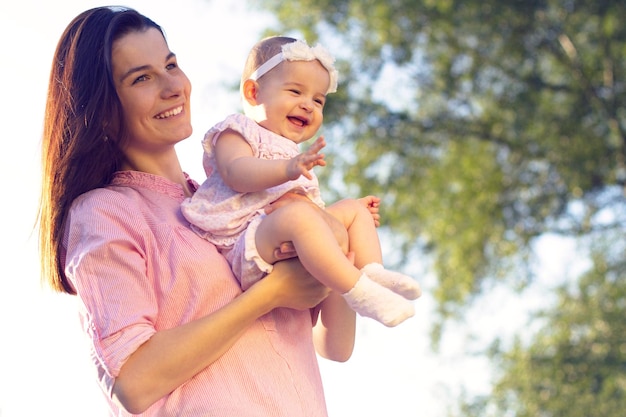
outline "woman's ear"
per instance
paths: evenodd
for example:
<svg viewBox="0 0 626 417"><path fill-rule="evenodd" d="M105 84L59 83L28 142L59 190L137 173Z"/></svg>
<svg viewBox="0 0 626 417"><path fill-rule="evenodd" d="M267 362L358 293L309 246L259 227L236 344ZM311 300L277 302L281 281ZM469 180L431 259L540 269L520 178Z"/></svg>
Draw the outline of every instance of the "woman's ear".
<svg viewBox="0 0 626 417"><path fill-rule="evenodd" d="M258 89L259 85L255 80L248 79L244 82L242 90L243 98L251 105L257 105L256 99L257 100Z"/></svg>

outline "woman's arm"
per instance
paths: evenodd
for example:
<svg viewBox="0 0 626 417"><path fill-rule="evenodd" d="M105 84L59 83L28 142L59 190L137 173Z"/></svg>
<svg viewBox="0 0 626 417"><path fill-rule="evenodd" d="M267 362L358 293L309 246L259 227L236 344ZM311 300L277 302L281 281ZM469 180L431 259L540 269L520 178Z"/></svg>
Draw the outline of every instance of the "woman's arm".
<svg viewBox="0 0 626 417"><path fill-rule="evenodd" d="M346 362L351 356L354 348L355 340L356 314L347 304L342 296L336 292L331 292L327 298L320 305L320 316L313 330L313 339L316 351L321 356L327 359L340 362ZM354 253L349 253L348 258L354 263Z"/></svg>
<svg viewBox="0 0 626 417"><path fill-rule="evenodd" d="M329 296L321 303L320 316L318 321L313 330L313 338L316 351L321 356L327 359L340 362L346 362L351 356L354 348L355 340L355 336L356 316L354 311L350 309L341 295L335 292L331 292Z"/></svg>
<svg viewBox="0 0 626 417"><path fill-rule="evenodd" d="M229 304L209 315L181 326L156 333L133 353L122 367L113 387L113 397L127 411L135 414L143 412L158 400L172 391L216 360L231 347L255 320L277 307L285 307L303 310L315 306L328 296L329 290L323 286L308 274L296 259L277 263L273 272L248 289Z"/></svg>

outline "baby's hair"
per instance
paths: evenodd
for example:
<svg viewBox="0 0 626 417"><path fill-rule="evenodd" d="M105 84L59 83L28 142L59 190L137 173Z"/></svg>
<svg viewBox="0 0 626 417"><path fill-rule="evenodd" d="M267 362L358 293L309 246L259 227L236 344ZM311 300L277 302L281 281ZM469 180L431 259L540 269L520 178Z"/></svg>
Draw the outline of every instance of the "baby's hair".
<svg viewBox="0 0 626 417"><path fill-rule="evenodd" d="M253 46L246 61L242 75L241 81L242 85L250 76L257 69L271 58L281 52L283 45L295 42L298 40L296 39L283 36L274 36L263 39Z"/></svg>

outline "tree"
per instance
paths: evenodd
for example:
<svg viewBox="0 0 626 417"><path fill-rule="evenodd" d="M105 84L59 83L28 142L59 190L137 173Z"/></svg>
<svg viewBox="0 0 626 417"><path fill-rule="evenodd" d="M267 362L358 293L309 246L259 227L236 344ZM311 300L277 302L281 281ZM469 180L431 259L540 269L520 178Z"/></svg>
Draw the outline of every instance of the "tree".
<svg viewBox="0 0 626 417"><path fill-rule="evenodd" d="M374 193L384 198L386 226L401 239L405 255L418 251L431 257L437 276L436 296L442 321L456 314L490 283L500 280L520 289L532 279L532 244L537 237L548 232L582 237L599 229L626 231L626 26L620 23L626 12L625 1L535 0L531 1L423 0L300 0L289 2L265 0L255 3L275 13L282 25L272 32L296 31L312 43L319 39L340 58L340 92L330 97L325 113L330 154L334 154L332 169L354 194ZM337 183L332 176L323 177L328 188Z"/></svg>
<svg viewBox="0 0 626 417"><path fill-rule="evenodd" d="M597 252L592 256L593 266L581 279L577 286L566 285L560 288L557 306L540 313L537 319L545 324L528 345L518 338L510 350L494 349L493 357L500 365L500 375L496 382L492 394L487 398L475 399L462 406L462 416L508 415L518 417L555 417L559 416L578 417L610 417L622 415L626 405L626 302L626 262L622 259L626 246L623 242L617 247L622 252L616 260L614 254L618 253L613 246Z"/></svg>

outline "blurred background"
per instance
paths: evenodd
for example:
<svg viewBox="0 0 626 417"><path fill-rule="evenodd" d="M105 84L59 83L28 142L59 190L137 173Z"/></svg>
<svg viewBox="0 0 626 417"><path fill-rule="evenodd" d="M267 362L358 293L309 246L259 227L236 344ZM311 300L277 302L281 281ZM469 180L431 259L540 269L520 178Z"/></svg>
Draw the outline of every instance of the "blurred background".
<svg viewBox="0 0 626 417"><path fill-rule="evenodd" d="M626 31L624 1L575 1L340 0L326 1L129 0L125 3L162 25L181 66L192 81L193 135L178 146L184 169L200 182L203 178L200 141L206 129L230 113L240 111L237 88L240 72L249 49L261 36L285 34L324 44L337 57L340 74L339 92L328 97L324 128L329 166L319 171L327 201L375 193L382 199L384 262L417 278L426 294L415 303L417 316L392 330L368 319L359 319L356 350L349 362L340 364L319 360L331 417L358 416L431 417L526 416L621 417L626 406ZM107 3L88 1L43 2L26 0L1 5L0 32L3 47L0 163L3 199L0 251L4 271L0 283L0 417L108 415L90 368L85 342L79 330L73 298L52 293L40 285L35 224L39 186L39 149L48 76L55 45L68 22L83 10Z"/></svg>

